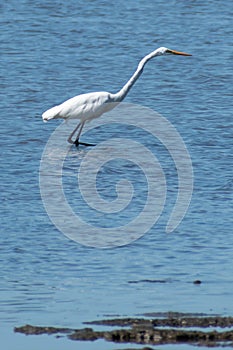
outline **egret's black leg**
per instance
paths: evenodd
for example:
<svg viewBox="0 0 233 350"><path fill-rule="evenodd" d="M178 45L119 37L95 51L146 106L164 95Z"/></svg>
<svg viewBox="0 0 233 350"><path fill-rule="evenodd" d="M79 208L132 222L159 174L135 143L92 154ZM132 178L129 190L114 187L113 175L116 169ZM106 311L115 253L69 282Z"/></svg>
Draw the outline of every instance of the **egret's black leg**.
<svg viewBox="0 0 233 350"><path fill-rule="evenodd" d="M80 136L85 123L86 122L80 122L77 126L72 132L69 137L67 141L72 144L75 144L77 148L79 145L90 146L95 146L94 144L84 143L85 142L80 142L79 139ZM74 142L72 139L73 135L77 132L78 128L79 130L77 136Z"/></svg>
<svg viewBox="0 0 233 350"><path fill-rule="evenodd" d="M81 134L82 130L84 126L85 122L81 122L83 123L80 123L80 128L76 138L74 142L73 143L77 146L82 143L79 142L79 138Z"/></svg>
<svg viewBox="0 0 233 350"><path fill-rule="evenodd" d="M72 140L72 138L76 131L80 128L82 124L80 122L77 126L72 132L67 140L68 142L72 144L76 142L74 142ZM77 141L77 138L76 139Z"/></svg>

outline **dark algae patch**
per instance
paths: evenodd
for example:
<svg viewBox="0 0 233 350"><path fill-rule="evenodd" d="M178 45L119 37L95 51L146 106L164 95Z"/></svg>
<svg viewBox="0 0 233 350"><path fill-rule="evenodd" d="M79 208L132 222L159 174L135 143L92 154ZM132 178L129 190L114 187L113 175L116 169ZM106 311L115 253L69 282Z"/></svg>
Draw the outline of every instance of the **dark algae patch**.
<svg viewBox="0 0 233 350"><path fill-rule="evenodd" d="M97 331L92 328L73 329L65 328L47 327L27 325L20 327L15 327L15 332L23 333L27 335L50 334L65 334L69 339L79 341L93 341L100 339L116 343L126 343L147 345L150 346L162 344L188 344L212 347L227 344L228 347L233 347L233 317L209 316L199 316L187 314L169 313L163 317L141 318L122 318L108 319L88 322L89 325L94 325L103 326L103 330ZM118 327L118 329L108 330L104 330L104 326ZM229 328L226 330L223 328ZM149 349L149 347L143 349Z"/></svg>

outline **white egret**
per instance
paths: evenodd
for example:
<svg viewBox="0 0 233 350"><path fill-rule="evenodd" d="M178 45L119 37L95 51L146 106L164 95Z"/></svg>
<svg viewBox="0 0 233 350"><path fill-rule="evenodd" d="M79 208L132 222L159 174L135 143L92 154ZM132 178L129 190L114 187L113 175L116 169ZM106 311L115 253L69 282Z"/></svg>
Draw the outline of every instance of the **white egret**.
<svg viewBox="0 0 233 350"><path fill-rule="evenodd" d="M80 135L84 126L85 122L90 121L95 118L99 117L104 113L112 109L125 98L131 88L140 76L146 63L151 59L157 56L168 54L187 56L191 56L190 54L169 49L164 47L160 47L143 58L139 63L137 69L128 82L124 85L120 91L115 94L103 91L99 92L93 92L79 95L67 100L61 104L53 107L43 113L42 116L43 120L46 121L53 119L61 118L65 120L72 119L79 119L80 122L70 135L67 141L78 146L79 144L90 145L85 143L79 142ZM72 138L77 131L77 135L74 142Z"/></svg>

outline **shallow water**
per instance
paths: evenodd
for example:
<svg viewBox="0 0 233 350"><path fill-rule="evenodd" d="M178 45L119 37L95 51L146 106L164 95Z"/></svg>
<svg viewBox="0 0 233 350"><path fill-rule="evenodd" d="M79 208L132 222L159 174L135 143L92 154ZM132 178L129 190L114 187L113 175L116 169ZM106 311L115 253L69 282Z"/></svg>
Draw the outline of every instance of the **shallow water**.
<svg viewBox="0 0 233 350"><path fill-rule="evenodd" d="M0 320L8 335L15 326L27 323L71 327L81 327L83 322L110 316L132 316L149 312L163 312L168 311L217 313L232 316L233 271L232 196L233 191L232 170L232 57L232 2L194 1L151 2L133 1L110 3L99 1L86 2L74 1L12 1L1 4L1 65L0 69L1 101L1 202L1 244L0 251L1 273L0 287L1 295ZM44 110L73 96L85 92L103 90L117 92L134 71L140 58L160 45L193 53L192 58L170 57L156 58L145 67L143 74L127 96L126 102L149 107L166 117L181 135L191 156L194 174L194 189L191 203L184 219L172 234L165 234L165 228L174 202L177 185L177 173L171 158L158 142L150 143L150 136L141 135L160 160L168 183L166 206L158 222L139 240L119 248L103 250L84 246L68 239L51 222L42 203L39 185L39 169L42 153L50 136L61 121L42 122L41 115ZM111 186L122 178L121 165L106 164L98 178L103 197L116 198L116 193ZM65 187L70 203L74 203L73 190L77 188L76 171L72 164L72 157L82 158L87 149L72 149L65 165ZM91 130L81 137L86 141L99 143L107 138L118 137L121 130L117 126ZM141 186L145 179L134 169L125 177L135 182L139 204L125 215L126 219L138 210L145 194ZM12 334L3 344L11 343L11 349L27 349L38 341L34 338L22 346ZM86 218L92 213L85 203L78 208ZM109 184L111 191L100 185L103 180ZM72 349L76 344L68 342L66 348ZM203 281L199 286L192 283L197 279ZM107 225L98 217L99 225Z"/></svg>

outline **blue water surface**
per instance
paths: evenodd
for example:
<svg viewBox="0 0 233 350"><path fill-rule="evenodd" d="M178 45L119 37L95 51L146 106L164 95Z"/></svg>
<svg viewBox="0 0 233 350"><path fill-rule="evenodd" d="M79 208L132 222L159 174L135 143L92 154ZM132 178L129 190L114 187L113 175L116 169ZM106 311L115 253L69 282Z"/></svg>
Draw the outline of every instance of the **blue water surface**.
<svg viewBox="0 0 233 350"><path fill-rule="evenodd" d="M13 327L25 324L73 327L83 327L82 322L111 317L140 315L150 312L165 312L170 311L233 315L232 297L233 293L233 184L232 175L233 153L232 88L233 74L232 23L233 5L231 1L219 2L210 0L202 1L126 1L110 2L97 0L93 1L11 0L1 4L0 76L1 126L0 148L1 166L1 227L0 261L1 265L0 294L0 321L5 331L3 347L13 349L46 348L41 339L13 335ZM169 214L167 209L157 225L140 239L128 245L113 249L97 249L84 246L68 239L52 224L42 203L39 185L39 169L41 156L51 134L61 122L57 120L44 124L41 117L42 112L52 106L80 93L103 90L117 92L131 76L141 58L159 46L163 46L192 53L192 58L160 57L148 62L142 75L126 98L127 102L146 106L160 113L173 124L184 140L192 160L194 175L194 189L191 203L185 218L172 234L166 234L165 229ZM162 153L163 165L173 194L177 185L176 169L169 156L166 164L166 153ZM104 131L94 130L87 136L90 141L101 142L105 135L117 137L117 126ZM84 346L89 349L115 348L97 341ZM115 174L111 165L111 181L119 181L119 166ZM78 185L73 181L66 186L72 203L72 187ZM59 340L50 341L47 348L60 346ZM73 349L76 344L63 340L67 349ZM98 177L103 196L109 195ZM102 175L105 180L108 167L102 168ZM196 279L203 282L199 285L192 284ZM85 151L73 149L78 154Z"/></svg>

